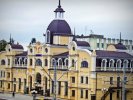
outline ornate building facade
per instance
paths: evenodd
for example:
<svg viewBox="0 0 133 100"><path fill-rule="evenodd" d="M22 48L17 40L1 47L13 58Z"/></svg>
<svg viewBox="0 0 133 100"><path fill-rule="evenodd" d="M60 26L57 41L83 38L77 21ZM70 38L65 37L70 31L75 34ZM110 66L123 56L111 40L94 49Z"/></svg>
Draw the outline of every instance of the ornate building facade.
<svg viewBox="0 0 133 100"><path fill-rule="evenodd" d="M9 43L6 47L6 51L0 52L0 90L4 92L5 91L7 92L14 91L18 93L28 93L30 94L33 89L36 89L39 94L46 95L51 97L55 96L55 86L56 88L56 97L60 99L69 100L111 100L121 100L122 96L122 90L124 85L125 87L126 100L133 100L132 92L133 94L133 72L132 74L133 66L133 55L129 54L126 47L120 42L117 44L112 44L108 46L106 50L98 50L92 49L89 43L85 41L80 41L76 40L74 35L72 34L71 29L68 23L64 20L63 15L65 11L62 8L59 0L59 4L57 8L54 12L55 12L55 18L48 26L45 36L45 43L41 43L37 41L34 37L31 42L28 46L28 51L23 51L23 46L19 44ZM126 74L123 79L123 74L124 70ZM56 84L54 83L56 79Z"/></svg>

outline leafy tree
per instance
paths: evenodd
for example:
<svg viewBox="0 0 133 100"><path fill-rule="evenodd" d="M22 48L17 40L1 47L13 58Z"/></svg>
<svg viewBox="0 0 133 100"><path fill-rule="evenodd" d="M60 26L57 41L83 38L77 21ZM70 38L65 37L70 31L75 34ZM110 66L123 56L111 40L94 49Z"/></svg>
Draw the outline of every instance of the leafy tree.
<svg viewBox="0 0 133 100"><path fill-rule="evenodd" d="M5 51L5 48L7 44L7 41L3 40L0 40L0 51Z"/></svg>

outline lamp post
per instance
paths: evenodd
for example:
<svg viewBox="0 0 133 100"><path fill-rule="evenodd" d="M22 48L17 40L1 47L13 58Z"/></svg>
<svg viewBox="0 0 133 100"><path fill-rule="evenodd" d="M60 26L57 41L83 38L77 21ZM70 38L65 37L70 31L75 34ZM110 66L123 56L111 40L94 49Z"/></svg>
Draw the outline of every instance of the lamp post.
<svg viewBox="0 0 133 100"><path fill-rule="evenodd" d="M56 74L57 76L56 71L56 60L53 62L54 66L54 96L53 100L56 100L56 87L57 79L55 78L57 78Z"/></svg>
<svg viewBox="0 0 133 100"><path fill-rule="evenodd" d="M36 96L37 92L35 89L32 91L31 92L33 96L33 100L36 100Z"/></svg>
<svg viewBox="0 0 133 100"><path fill-rule="evenodd" d="M122 100L125 100L125 85L126 81L125 78L125 65L124 63L123 70L123 75L122 88Z"/></svg>

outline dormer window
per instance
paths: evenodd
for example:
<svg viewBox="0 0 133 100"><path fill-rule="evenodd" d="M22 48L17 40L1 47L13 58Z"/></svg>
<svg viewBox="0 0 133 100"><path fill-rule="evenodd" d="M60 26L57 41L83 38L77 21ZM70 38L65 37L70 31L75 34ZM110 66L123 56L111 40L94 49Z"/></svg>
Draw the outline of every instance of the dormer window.
<svg viewBox="0 0 133 100"><path fill-rule="evenodd" d="M34 50L30 49L30 53L34 52L32 51Z"/></svg>

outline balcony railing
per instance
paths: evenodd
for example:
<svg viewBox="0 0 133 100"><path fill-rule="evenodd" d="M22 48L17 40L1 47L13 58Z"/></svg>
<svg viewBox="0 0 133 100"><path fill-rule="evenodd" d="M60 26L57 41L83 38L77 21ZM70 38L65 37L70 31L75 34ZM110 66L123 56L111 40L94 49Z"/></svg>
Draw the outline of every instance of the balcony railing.
<svg viewBox="0 0 133 100"><path fill-rule="evenodd" d="M123 71L123 68L118 68L112 67L114 68L106 67L107 68L101 67L103 68L99 67L96 67L96 71ZM125 71L129 71L132 72L133 70L133 68L125 68Z"/></svg>
<svg viewBox="0 0 133 100"><path fill-rule="evenodd" d="M14 67L22 67L26 68L28 66L26 64L22 65L24 64L14 64Z"/></svg>
<svg viewBox="0 0 133 100"><path fill-rule="evenodd" d="M68 66L56 66L56 69L59 70L67 70L68 68ZM50 69L54 69L54 66L50 66L49 70Z"/></svg>

